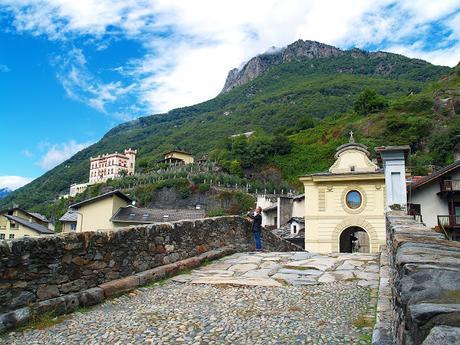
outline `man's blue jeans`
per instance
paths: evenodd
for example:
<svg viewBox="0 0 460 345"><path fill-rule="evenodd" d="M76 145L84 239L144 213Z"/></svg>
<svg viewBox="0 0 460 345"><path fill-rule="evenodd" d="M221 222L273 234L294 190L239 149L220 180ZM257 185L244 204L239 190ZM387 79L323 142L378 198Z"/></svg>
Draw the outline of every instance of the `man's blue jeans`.
<svg viewBox="0 0 460 345"><path fill-rule="evenodd" d="M254 231L254 235L256 250L261 250L262 248L261 238L260 235L260 231Z"/></svg>

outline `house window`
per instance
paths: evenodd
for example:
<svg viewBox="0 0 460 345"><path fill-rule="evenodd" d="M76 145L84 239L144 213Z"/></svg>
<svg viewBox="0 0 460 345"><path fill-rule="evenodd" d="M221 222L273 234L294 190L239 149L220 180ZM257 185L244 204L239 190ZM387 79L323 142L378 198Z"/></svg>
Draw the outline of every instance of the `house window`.
<svg viewBox="0 0 460 345"><path fill-rule="evenodd" d="M10 228L12 229L16 228L16 223L15 222L11 222L10 224Z"/></svg>
<svg viewBox="0 0 460 345"><path fill-rule="evenodd" d="M76 223L71 223L70 225L70 229L73 231L76 231Z"/></svg>
<svg viewBox="0 0 460 345"><path fill-rule="evenodd" d="M10 234L9 237L9 239L14 239L14 234Z"/></svg>
<svg viewBox="0 0 460 345"><path fill-rule="evenodd" d="M346 203L347 206L351 209L355 209L359 208L362 204L362 198L361 194L357 191L356 190L352 190L348 192L345 199Z"/></svg>
<svg viewBox="0 0 460 345"><path fill-rule="evenodd" d="M351 166L350 169L351 172L354 172L355 170L355 166Z"/></svg>
<svg viewBox="0 0 460 345"><path fill-rule="evenodd" d="M408 206L408 214L411 215L420 215L421 213L421 204L415 204L409 203Z"/></svg>
<svg viewBox="0 0 460 345"><path fill-rule="evenodd" d="M0 234L0 240L4 240L5 238L5 234Z"/></svg>

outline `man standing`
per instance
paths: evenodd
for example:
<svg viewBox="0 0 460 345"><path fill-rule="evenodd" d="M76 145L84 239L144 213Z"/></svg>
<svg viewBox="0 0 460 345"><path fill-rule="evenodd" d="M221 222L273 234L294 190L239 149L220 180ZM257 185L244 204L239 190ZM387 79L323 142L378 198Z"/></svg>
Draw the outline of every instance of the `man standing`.
<svg viewBox="0 0 460 345"><path fill-rule="evenodd" d="M256 251L260 251L262 250L262 246L260 234L261 230L262 218L261 211L262 213L262 209L259 205L259 207L257 207L255 213L251 211L248 213L248 217L249 217L253 220L252 223L252 229L254 236L255 241Z"/></svg>

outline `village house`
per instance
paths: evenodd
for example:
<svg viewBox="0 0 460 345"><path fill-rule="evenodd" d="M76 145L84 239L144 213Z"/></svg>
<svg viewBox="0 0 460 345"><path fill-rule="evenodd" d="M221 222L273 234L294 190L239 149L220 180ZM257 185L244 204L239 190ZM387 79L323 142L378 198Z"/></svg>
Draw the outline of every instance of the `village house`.
<svg viewBox="0 0 460 345"><path fill-rule="evenodd" d="M437 228L451 239L460 241L460 160L457 161L443 168L408 185L407 189L409 202L408 209L409 213L417 217L430 228Z"/></svg>
<svg viewBox="0 0 460 345"><path fill-rule="evenodd" d="M59 220L61 222L62 226L62 231L63 233L72 232L76 232L77 226L77 220L78 216L76 212L72 210L68 210Z"/></svg>
<svg viewBox="0 0 460 345"><path fill-rule="evenodd" d="M170 165L191 164L194 163L194 158L191 153L185 151L179 150L171 150L173 151L169 151L164 154L164 158L160 162Z"/></svg>
<svg viewBox="0 0 460 345"><path fill-rule="evenodd" d="M138 208L132 205L133 201L130 197L117 190L74 204L69 207L69 211L61 219L63 222L63 232L69 232L74 231L78 232L91 231L110 231L120 227L124 227L134 225L149 224L159 222L167 222L188 219L197 219L205 217L205 211L200 209L158 209Z"/></svg>
<svg viewBox="0 0 460 345"><path fill-rule="evenodd" d="M133 175L135 171L135 162L137 151L130 148L126 150L125 149L123 154L117 152L109 154L105 154L90 158L89 184L106 182L109 179L115 179L125 175Z"/></svg>
<svg viewBox="0 0 460 345"><path fill-rule="evenodd" d="M292 196L268 195L258 195L256 204L262 208L262 226L273 229L280 228L289 222L294 217L304 217L305 196L303 195Z"/></svg>
<svg viewBox="0 0 460 345"><path fill-rule="evenodd" d="M114 226L110 218L117 212L119 208L124 207L132 203L133 200L128 196L117 190L116 190L80 202L69 206L70 210L77 214L77 220L76 231L79 232L100 230L105 231L112 230Z"/></svg>
<svg viewBox="0 0 460 345"><path fill-rule="evenodd" d="M46 217L38 213L30 212L18 207L15 207L0 213L0 240L11 239L15 239L25 237L37 237L43 235L47 235L54 234L54 226Z"/></svg>

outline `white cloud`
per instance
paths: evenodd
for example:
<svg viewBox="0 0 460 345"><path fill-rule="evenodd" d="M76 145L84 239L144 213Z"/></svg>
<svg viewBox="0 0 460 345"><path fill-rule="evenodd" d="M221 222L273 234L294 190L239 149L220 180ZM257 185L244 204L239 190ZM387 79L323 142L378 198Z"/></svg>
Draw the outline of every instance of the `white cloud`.
<svg viewBox="0 0 460 345"><path fill-rule="evenodd" d="M73 140L71 140L66 143L56 144L51 144L47 143L42 145L42 147L47 147L47 151L37 163L41 168L45 170L49 170L61 163L83 149L92 144L93 143L78 143Z"/></svg>
<svg viewBox="0 0 460 345"><path fill-rule="evenodd" d="M230 0L226 1L204 0L189 1L175 0L28 0L1 0L15 17L13 23L18 31L45 36L52 40L61 40L77 46L62 54L63 67L59 72L59 79L70 97L86 103L102 112L110 113L125 119L131 118L136 111L157 112L206 100L216 95L222 87L228 70L273 46L282 47L300 38L319 41L344 48L357 47L377 47L381 50L403 53L443 65L456 65L459 59L460 6L457 0L397 0L334 0L330 1L316 0ZM142 58L128 60L111 70L120 72L120 80L103 80L91 69L83 54L85 40L98 49L105 49L114 40L126 38L139 42L144 50ZM435 26L442 27L448 35L432 43L430 31ZM138 103L133 107L126 104Z"/></svg>
<svg viewBox="0 0 460 345"><path fill-rule="evenodd" d="M8 189L14 190L23 186L32 181L33 179L28 177L18 176L0 176L0 188L10 188Z"/></svg>
<svg viewBox="0 0 460 345"><path fill-rule="evenodd" d="M21 154L26 157L28 158L32 158L34 156L32 152L30 150L26 149L25 149L21 151Z"/></svg>
<svg viewBox="0 0 460 345"><path fill-rule="evenodd" d="M87 62L82 50L77 48L73 48L64 55L57 56L53 62L57 69L57 76L65 90L67 95L71 98L84 103L103 113L108 113L107 106L115 103L119 103L133 89L134 84L124 86L120 81L104 83L100 78L95 77L87 67ZM133 119L129 114L124 114L119 110L116 112L111 112L111 114L125 121Z"/></svg>

